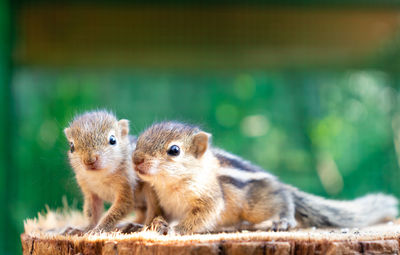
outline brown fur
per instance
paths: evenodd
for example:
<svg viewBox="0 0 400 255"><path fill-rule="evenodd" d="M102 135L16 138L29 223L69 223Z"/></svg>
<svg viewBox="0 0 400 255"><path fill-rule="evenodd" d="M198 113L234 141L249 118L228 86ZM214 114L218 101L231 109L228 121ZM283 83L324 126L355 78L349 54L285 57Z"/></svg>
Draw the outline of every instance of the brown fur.
<svg viewBox="0 0 400 255"><path fill-rule="evenodd" d="M288 209L294 215L293 209L283 205L286 201L282 193L270 195L279 190L279 183L267 175L253 184L249 185L242 189L236 187L226 179L220 169L233 167L224 162L221 164L208 145L209 135L198 128L182 124L168 122L152 126L139 137L134 156L134 162L138 164L137 169L140 177L154 187L166 216L170 221L178 220L175 231L182 234L195 232L214 231L220 228L232 226L238 226L245 221L249 222L253 225L261 223L276 216L278 221L281 217L285 219L286 228L295 225L294 216L286 219L287 215L280 208ZM178 157L172 157L166 154L169 147L174 144L179 145L182 151Z"/></svg>
<svg viewBox="0 0 400 255"><path fill-rule="evenodd" d="M215 231L232 227L236 229L262 229L285 230L296 226L295 214L299 223L305 223L309 226L335 226L340 227L369 225L380 221L387 216L393 217L397 215L397 200L391 196L381 195L372 195L363 199L346 202L333 201L306 194L278 181L276 177L240 158L216 148L211 148L209 144L210 135L193 126L172 122L164 122L152 126L141 134L138 140L133 159L136 165L135 169L140 177L154 188L166 217L169 222L178 221L174 231L183 234L196 232ZM368 220L363 223L357 220L357 213L347 208L361 206L368 212L368 204L372 200L381 210ZM173 144L180 147L180 155L169 155L168 152Z"/></svg>
<svg viewBox="0 0 400 255"><path fill-rule="evenodd" d="M162 216L162 212L158 201L157 196L151 186L147 183L146 183L139 179L134 190L134 200L135 222L149 226L157 216Z"/></svg>
<svg viewBox="0 0 400 255"><path fill-rule="evenodd" d="M151 198L147 200L147 197L153 195L146 184L137 180L137 177L133 170L131 156L135 145L128 135L129 131L129 122L126 120L117 120L115 116L105 111L95 111L86 113L76 117L70 125L65 129L65 133L68 140L73 146L73 152L70 150L68 154L71 165L75 172L77 181L81 189L84 196L84 213L90 222L84 231L92 230L96 232L101 231L109 231L113 229L117 223L134 209L138 216L135 221L142 224L149 224L158 212L156 209L156 199ZM102 218L104 208L103 203L105 201L113 204ZM111 134L116 138L116 144L112 146L109 142Z"/></svg>

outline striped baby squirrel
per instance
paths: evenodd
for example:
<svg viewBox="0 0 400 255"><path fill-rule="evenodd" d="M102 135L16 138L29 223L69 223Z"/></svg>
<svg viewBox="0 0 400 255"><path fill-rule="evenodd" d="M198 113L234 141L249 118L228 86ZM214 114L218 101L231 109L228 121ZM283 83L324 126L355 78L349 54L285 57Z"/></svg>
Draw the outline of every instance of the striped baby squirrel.
<svg viewBox="0 0 400 255"><path fill-rule="evenodd" d="M265 230L286 230L295 226L336 227L360 227L376 223L393 218L397 215L397 199L392 196L380 194L372 194L350 201L341 201L329 200L306 193L288 185L281 183L277 178L258 167L236 156L217 148L210 147L210 135L195 126L174 122L163 122L154 125L146 130L139 136L133 159L136 171L140 178L152 185L155 190L168 221L178 221L173 229L176 233L185 234L198 232L219 231L230 227L234 229Z"/></svg>
<svg viewBox="0 0 400 255"><path fill-rule="evenodd" d="M76 178L84 197L84 213L90 222L83 232L91 231L96 232L113 230L118 222L134 209L136 217L135 222L148 225L156 215L160 214L157 200L153 191L149 185L139 180L133 169L131 156L135 146L136 138L129 135L129 121L124 119L119 120L111 113L104 111L93 111L76 116L64 132L70 144L68 155L70 163L75 172ZM104 209L103 201L112 203L112 205L104 216L102 216Z"/></svg>

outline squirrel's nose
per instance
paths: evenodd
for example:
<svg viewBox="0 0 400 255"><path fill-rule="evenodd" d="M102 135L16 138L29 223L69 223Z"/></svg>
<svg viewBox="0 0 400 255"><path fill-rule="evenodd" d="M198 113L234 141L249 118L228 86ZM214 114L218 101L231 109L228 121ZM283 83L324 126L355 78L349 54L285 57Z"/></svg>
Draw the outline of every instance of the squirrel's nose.
<svg viewBox="0 0 400 255"><path fill-rule="evenodd" d="M134 164L136 165L140 165L144 163L144 158L140 157L134 157Z"/></svg>
<svg viewBox="0 0 400 255"><path fill-rule="evenodd" d="M94 156L87 157L83 160L85 165L92 165L96 163L99 157L98 155L92 155Z"/></svg>

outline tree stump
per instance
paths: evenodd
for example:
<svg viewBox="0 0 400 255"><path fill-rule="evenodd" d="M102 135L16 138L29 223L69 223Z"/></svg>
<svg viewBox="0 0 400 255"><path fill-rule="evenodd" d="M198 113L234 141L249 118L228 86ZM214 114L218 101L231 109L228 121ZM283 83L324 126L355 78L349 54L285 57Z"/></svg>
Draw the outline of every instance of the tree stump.
<svg viewBox="0 0 400 255"><path fill-rule="evenodd" d="M67 214L63 213L48 212L45 216L41 215L36 219L25 221L25 232L21 236L23 254L102 254L106 255L113 254L121 255L126 254L232 254L354 254L400 254L400 221L359 229L300 229L284 232L253 232L245 231L232 233L198 234L185 236L161 235L149 230L128 234L124 234L116 232L95 235L71 236L57 234L66 226L82 226L84 221L83 216L77 212Z"/></svg>

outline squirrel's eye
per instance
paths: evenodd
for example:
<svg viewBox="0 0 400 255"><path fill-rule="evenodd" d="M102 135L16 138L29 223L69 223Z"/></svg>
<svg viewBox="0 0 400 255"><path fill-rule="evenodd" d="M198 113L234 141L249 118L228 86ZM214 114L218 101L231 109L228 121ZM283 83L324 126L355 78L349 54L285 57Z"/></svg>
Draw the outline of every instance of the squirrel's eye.
<svg viewBox="0 0 400 255"><path fill-rule="evenodd" d="M109 144L111 145L115 145L117 141L116 140L115 136L113 135L111 135L109 139Z"/></svg>
<svg viewBox="0 0 400 255"><path fill-rule="evenodd" d="M70 142L70 152L73 153L75 149L74 147L74 143L72 142Z"/></svg>
<svg viewBox="0 0 400 255"><path fill-rule="evenodd" d="M180 150L179 146L175 145L173 145L168 149L167 154L171 156L178 156L180 154Z"/></svg>

